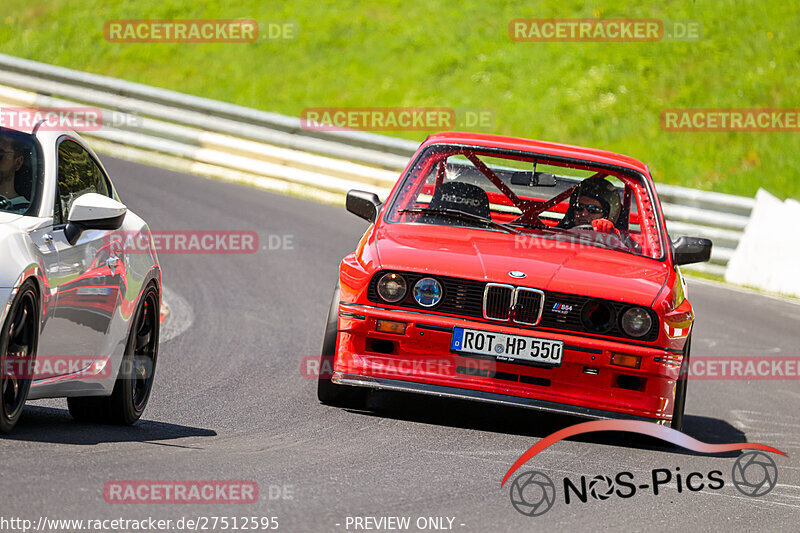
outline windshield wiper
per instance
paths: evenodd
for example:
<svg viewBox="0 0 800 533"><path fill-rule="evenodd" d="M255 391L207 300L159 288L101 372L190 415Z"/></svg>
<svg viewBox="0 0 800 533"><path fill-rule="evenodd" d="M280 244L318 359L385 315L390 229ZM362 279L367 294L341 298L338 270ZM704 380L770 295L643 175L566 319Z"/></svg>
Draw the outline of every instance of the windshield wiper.
<svg viewBox="0 0 800 533"><path fill-rule="evenodd" d="M545 224L529 223L523 223L511 222L507 224L507 226L527 228L531 229L544 230L554 232L559 232L563 231L563 228L559 228L554 226L550 226Z"/></svg>
<svg viewBox="0 0 800 533"><path fill-rule="evenodd" d="M442 215L465 220L480 222L489 225L494 228L516 235L521 235L522 233L506 225L498 223L490 218L458 210L446 208L408 208L397 211L400 213L416 213Z"/></svg>

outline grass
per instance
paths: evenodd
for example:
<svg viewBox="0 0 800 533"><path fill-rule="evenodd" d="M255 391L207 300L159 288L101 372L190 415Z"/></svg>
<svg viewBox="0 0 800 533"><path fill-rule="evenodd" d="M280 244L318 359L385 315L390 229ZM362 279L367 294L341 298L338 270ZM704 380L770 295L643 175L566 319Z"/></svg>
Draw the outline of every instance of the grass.
<svg viewBox="0 0 800 533"><path fill-rule="evenodd" d="M232 5L222 1L152 0L118 3L85 0L78 4L61 0L5 0L0 22L0 52L295 116L308 107L436 106L493 110L495 119L490 132L602 148L630 155L648 163L657 181L748 196L762 187L778 196L800 198L800 158L796 157L800 132L666 132L660 128L660 111L671 108L800 108L800 42L796 38L800 13L792 3L769 0L762 2L666 2L654 7L642 1L603 7L573 0L495 5L477 0L449 3L426 0L387 1L366 6L359 2L243 0ZM508 37L508 23L514 18L640 18L695 19L703 23L703 38L696 42L616 43L516 43ZM106 42L102 25L109 19L198 19L202 18L249 18L261 21L293 21L299 24L299 37L292 42L184 44L127 44ZM431 132L392 132L419 141Z"/></svg>

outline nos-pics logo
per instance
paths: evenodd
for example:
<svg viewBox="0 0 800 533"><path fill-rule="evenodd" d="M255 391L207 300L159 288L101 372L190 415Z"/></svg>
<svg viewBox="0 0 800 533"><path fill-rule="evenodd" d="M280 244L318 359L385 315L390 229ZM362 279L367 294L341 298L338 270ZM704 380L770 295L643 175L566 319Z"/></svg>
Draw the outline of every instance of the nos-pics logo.
<svg viewBox="0 0 800 533"><path fill-rule="evenodd" d="M722 470L712 470L708 472L686 472L677 467L673 469L655 468L648 474L637 478L632 472L620 472L614 475L581 476L576 480L565 476L557 486L547 474L536 470L523 471L510 483L509 496L513 507L522 514L533 517L542 515L551 509L559 497L568 505L575 503L586 503L591 499L602 501L612 498L628 499L643 491L659 495L663 487L674 483L679 493L706 490L720 490L727 484ZM544 438L522 455L509 470L503 480L501 487L526 462L536 454L558 441L578 434L600 431L627 431L655 437L697 452L710 454L749 449L756 450L744 453L736 459L730 471L730 481L740 493L750 497L761 497L769 493L777 484L778 468L774 460L764 451L783 455L787 454L763 444L749 443L714 445L699 441L675 430L647 422L633 421L604 420L574 425Z"/></svg>

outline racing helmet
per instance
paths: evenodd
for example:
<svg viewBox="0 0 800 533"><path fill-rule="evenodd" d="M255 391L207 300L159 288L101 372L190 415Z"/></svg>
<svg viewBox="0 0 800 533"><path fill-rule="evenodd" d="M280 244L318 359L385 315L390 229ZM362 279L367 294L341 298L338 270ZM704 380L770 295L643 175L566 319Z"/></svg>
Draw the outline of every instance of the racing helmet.
<svg viewBox="0 0 800 533"><path fill-rule="evenodd" d="M609 220L616 225L621 209L621 203L619 195L615 186L603 177L599 176L595 176L584 180L576 187L571 196L568 209L563 221L570 225L574 223L574 207L580 197L586 196L597 200L601 205L603 209L603 217Z"/></svg>

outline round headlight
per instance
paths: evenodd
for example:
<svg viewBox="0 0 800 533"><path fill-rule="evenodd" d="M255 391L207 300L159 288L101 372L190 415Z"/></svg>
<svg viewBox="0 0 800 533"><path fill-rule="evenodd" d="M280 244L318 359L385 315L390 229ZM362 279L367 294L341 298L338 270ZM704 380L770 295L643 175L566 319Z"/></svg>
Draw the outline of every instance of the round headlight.
<svg viewBox="0 0 800 533"><path fill-rule="evenodd" d="M415 285L413 291L414 298L418 304L424 307L433 307L439 303L443 295L443 290L441 284L436 280L432 278L421 278Z"/></svg>
<svg viewBox="0 0 800 533"><path fill-rule="evenodd" d="M612 328L616 322L616 314L613 306L606 302L598 300L589 300L583 307L581 313L581 317L584 327L591 332L602 333L606 332Z"/></svg>
<svg viewBox="0 0 800 533"><path fill-rule="evenodd" d="M649 313L644 309L640 307L632 307L623 314L621 323L623 331L628 335L635 337L642 337L650 331L652 324L652 319Z"/></svg>
<svg viewBox="0 0 800 533"><path fill-rule="evenodd" d="M380 297L387 302L392 303L401 301L405 297L407 290L406 280L400 274L392 273L388 273L381 277L377 285L377 291Z"/></svg>

